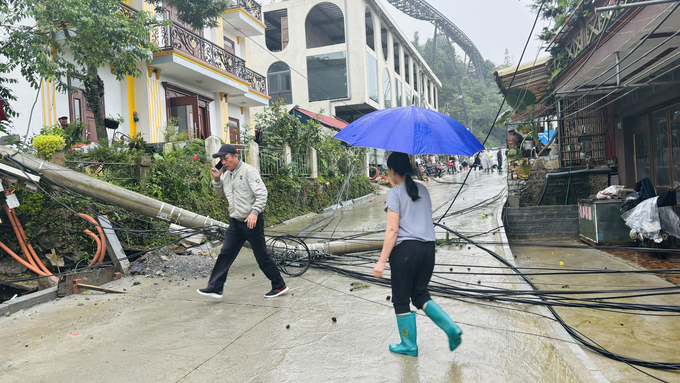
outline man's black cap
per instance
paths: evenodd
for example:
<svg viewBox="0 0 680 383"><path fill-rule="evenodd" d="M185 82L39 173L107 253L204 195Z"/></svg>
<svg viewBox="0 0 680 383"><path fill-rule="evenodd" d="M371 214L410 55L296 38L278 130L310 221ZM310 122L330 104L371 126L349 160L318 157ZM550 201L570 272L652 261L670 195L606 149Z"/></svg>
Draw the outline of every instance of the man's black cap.
<svg viewBox="0 0 680 383"><path fill-rule="evenodd" d="M237 154L238 152L236 148L232 145L228 144L225 144L221 146L220 150L212 155L213 158L217 158L223 155L230 154Z"/></svg>

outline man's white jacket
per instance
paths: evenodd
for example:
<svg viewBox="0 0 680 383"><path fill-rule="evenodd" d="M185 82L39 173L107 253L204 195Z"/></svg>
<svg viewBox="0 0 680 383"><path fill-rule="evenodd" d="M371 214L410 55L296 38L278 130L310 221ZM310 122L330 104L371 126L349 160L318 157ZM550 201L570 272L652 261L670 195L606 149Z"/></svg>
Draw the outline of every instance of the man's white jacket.
<svg viewBox="0 0 680 383"><path fill-rule="evenodd" d="M258 171L252 166L240 160L238 167L233 171L225 171L221 176L219 180L213 179L212 185L217 195L226 198L228 202L228 210L230 218L244 221L250 213L258 215L263 211L267 201L268 193Z"/></svg>

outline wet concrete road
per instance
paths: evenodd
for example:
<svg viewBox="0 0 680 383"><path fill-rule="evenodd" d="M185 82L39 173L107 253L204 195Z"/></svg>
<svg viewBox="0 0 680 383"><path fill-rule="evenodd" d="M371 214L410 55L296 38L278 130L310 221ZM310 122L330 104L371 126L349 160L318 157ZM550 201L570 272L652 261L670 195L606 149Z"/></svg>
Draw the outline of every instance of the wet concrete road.
<svg viewBox="0 0 680 383"><path fill-rule="evenodd" d="M574 346L560 338L549 322L539 316L536 307L434 298L464 330L462 345L450 353L445 334L424 315L417 315L420 356L416 358L389 353L388 345L399 340L394 312L387 298L391 289L375 285L350 291L353 279L312 268L300 278L286 278L291 291L286 295L270 300L262 296L271 286L258 268L250 251L244 249L230 271L222 300L199 296L195 290L206 285L206 279L174 280L137 276L109 283L107 287L129 290L125 297L97 293L67 297L0 319L0 382L138 382L526 382L597 382L596 376L572 350ZM308 239L335 238L378 229L384 221L384 194L333 213L331 223ZM478 249L451 245L437 248L437 271L466 270L464 265L496 267L499 263ZM492 198L505 189L504 175L472 173L470 184L452 210L461 210ZM482 233L498 227L497 216L502 199L477 210L444 219L446 225L469 234ZM514 277L457 275L434 278L433 283L516 286ZM459 185L448 183L429 183L434 208L452 198ZM269 232L297 232L313 223L325 225L324 217L312 216ZM348 268L370 273L373 265L351 259L339 259ZM481 241L498 241L503 237L493 233L476 237ZM444 178L448 182L462 182L462 174ZM501 245L491 249L510 258Z"/></svg>

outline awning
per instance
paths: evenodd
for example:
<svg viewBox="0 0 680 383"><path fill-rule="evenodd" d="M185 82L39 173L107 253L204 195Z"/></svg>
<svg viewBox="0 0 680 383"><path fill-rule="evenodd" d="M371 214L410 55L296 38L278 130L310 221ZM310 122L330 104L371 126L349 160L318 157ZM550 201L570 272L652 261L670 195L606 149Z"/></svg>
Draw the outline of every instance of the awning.
<svg viewBox="0 0 680 383"><path fill-rule="evenodd" d="M349 124L341 120L328 116L322 115L303 109L298 106L296 106L291 109L290 113L295 115L299 117L304 116L307 120L312 119L318 122L328 128L338 131L340 131L345 128Z"/></svg>
<svg viewBox="0 0 680 383"><path fill-rule="evenodd" d="M528 89L536 95L537 102L541 101L545 95L551 91L549 79L549 70L553 60L551 56L547 56L536 60L532 62L528 62L520 65L519 68L516 66L493 72L494 76L501 93L505 94L512 89ZM536 117L541 115L543 111L543 107L538 105L533 112ZM511 87L510 84L517 69L517 73Z"/></svg>

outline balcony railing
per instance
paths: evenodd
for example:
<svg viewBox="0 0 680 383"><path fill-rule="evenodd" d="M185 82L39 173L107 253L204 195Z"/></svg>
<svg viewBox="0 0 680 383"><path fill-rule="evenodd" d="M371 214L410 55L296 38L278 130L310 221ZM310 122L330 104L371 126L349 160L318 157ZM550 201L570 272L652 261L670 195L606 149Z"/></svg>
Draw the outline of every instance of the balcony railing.
<svg viewBox="0 0 680 383"><path fill-rule="evenodd" d="M253 0L232 0L232 7L239 7L243 8L249 12L256 19L261 22L262 20L262 12L260 4Z"/></svg>
<svg viewBox="0 0 680 383"><path fill-rule="evenodd" d="M177 24L173 24L154 27L151 34L151 42L163 50L176 50L210 65L223 70L250 83L250 88L267 95L266 81L265 77L246 67L244 60L228 52L224 49L188 29ZM256 10L261 14L261 9L259 4L251 0L238 0L238 4L243 3ZM138 11L124 4L121 4L121 12L129 17Z"/></svg>
<svg viewBox="0 0 680 383"><path fill-rule="evenodd" d="M167 26L159 26L154 29L152 36L152 42L165 51L170 49L181 52L215 67L219 68L242 79L246 80L246 69L244 60L228 52L224 49L191 31L174 23Z"/></svg>

